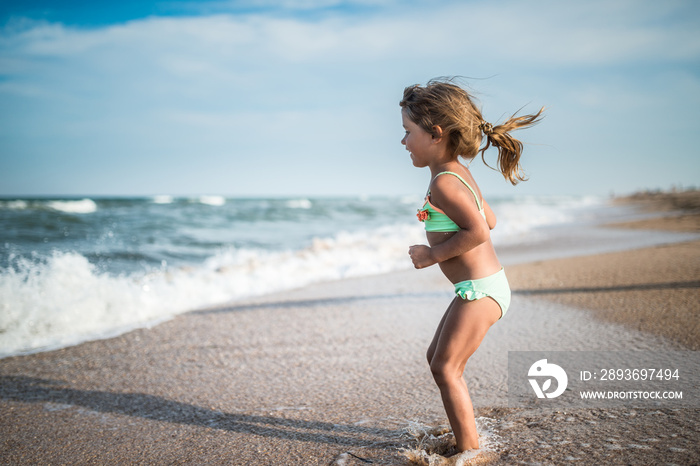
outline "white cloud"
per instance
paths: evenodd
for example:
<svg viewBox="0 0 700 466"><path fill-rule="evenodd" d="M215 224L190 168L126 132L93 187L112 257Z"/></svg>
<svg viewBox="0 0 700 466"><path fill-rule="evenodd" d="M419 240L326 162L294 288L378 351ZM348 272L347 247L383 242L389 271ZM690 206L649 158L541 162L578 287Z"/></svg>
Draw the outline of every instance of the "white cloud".
<svg viewBox="0 0 700 466"><path fill-rule="evenodd" d="M38 134L46 139L65 132L63 153L84 153L98 147L127 163L131 154L135 157L186 157L198 152L245 155L252 157L293 157L308 164L332 152L339 161L355 157L357 165L375 162L391 141L400 155L397 103L403 86L442 74L460 74L483 77L500 74L497 80L482 83L484 90L500 97L483 102L491 112L511 112L526 102L559 106L563 113L614 105L618 110L648 92L649 76L625 75L624 66L664 67L667 63L697 63L700 53L697 16L674 17L689 7L677 2L635 2L606 0L591 2L480 2L386 8L369 17L329 13L313 18L258 14L146 19L99 28L79 29L44 23L5 30L0 36L0 122L7 122L0 135L24 151L45 150L34 142ZM572 77L590 77L580 91L569 89ZM664 94L672 109L676 99L685 113L683 98L670 91ZM685 75L684 89L698 88L697 75ZM317 2L294 2L289 8L318 8ZM641 81L620 94L625 79ZM610 72L623 74L619 80L599 76ZM564 95L566 102L553 101Z"/></svg>
<svg viewBox="0 0 700 466"><path fill-rule="evenodd" d="M3 58L3 69L10 72L22 61L63 58L96 66L112 62L118 65L140 60L170 63L182 60L210 64L209 68L242 65L265 67L266 62L321 65L325 60L370 63L411 59L431 61L464 59L493 61L510 60L523 66L595 65L643 60L696 59L700 53L699 20L691 18L675 22L673 29L654 23L651 19L667 16L679 7L677 3L649 4L607 1L567 3L551 1L527 2L456 3L443 8L429 7L417 14L415 9L394 11L390 14L365 18L329 16L316 20L297 18L280 18L258 15L169 18L151 18L98 29L72 29L53 24L44 24L16 33L7 30L0 41ZM48 68L57 63L46 62Z"/></svg>

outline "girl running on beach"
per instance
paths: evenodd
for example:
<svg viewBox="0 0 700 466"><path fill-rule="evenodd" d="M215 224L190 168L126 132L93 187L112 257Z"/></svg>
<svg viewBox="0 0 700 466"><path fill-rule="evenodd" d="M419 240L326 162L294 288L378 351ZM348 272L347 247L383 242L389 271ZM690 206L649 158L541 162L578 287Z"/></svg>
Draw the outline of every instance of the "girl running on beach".
<svg viewBox="0 0 700 466"><path fill-rule="evenodd" d="M496 224L496 217L485 200L468 167L476 156L494 145L498 150L497 165L504 178L514 184L524 179L520 164L522 144L508 133L514 130L530 126L539 121L543 108L536 115L514 116L502 125L493 126L482 119L481 113L465 90L449 81L435 80L424 86L415 85L406 88L400 104L405 135L401 142L409 150L414 167L430 167L431 180L424 204L418 213L419 220L424 222L429 245L414 245L409 248L409 254L414 265L418 270L438 263L444 275L455 285L456 296L445 312L427 352L427 358L435 381L438 387L460 452L480 447L472 404L463 374L466 363L479 346L489 328L507 312L511 293L505 273L497 257L490 238L490 231ZM459 156L468 161L466 166L460 162Z"/></svg>

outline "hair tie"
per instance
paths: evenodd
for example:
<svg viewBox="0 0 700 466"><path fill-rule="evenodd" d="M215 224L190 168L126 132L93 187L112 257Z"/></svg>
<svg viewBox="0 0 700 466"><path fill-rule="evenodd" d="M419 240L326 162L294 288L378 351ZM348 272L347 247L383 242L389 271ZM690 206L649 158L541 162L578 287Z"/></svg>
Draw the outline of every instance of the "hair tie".
<svg viewBox="0 0 700 466"><path fill-rule="evenodd" d="M479 128L484 134L489 135L493 132L493 128L491 124L483 120L479 126Z"/></svg>

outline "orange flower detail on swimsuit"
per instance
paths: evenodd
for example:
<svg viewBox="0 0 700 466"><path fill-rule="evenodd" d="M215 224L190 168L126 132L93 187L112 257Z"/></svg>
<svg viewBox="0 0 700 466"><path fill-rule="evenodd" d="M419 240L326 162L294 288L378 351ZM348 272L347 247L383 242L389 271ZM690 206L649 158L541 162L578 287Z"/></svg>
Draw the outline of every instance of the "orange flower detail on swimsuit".
<svg viewBox="0 0 700 466"><path fill-rule="evenodd" d="M418 210L417 217L419 221L423 222L428 219L429 219L429 212L426 210Z"/></svg>

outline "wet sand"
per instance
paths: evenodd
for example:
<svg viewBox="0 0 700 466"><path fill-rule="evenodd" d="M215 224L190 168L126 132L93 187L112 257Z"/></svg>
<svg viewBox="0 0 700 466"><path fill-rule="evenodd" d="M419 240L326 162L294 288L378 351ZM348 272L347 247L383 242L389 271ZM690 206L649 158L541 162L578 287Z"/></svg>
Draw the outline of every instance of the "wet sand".
<svg viewBox="0 0 700 466"><path fill-rule="evenodd" d="M442 313L452 297L449 285L435 268L327 283L183 315L156 327L56 351L0 360L0 462L10 464L184 463L189 464L406 464L401 448L413 448L417 441L406 433L446 423L439 396L424 361L424 352ZM624 252L513 266L507 270L514 290L513 307L504 320L496 324L467 366L467 380L486 439L495 446L477 462L493 464L559 464L565 462L588 464L697 464L700 460L700 409L592 409L543 413L508 407L505 390L507 350L637 350L698 349L698 242L693 242Z"/></svg>
<svg viewBox="0 0 700 466"><path fill-rule="evenodd" d="M700 241L664 245L644 249L558 260L509 267L508 274L514 292L539 297L571 306L590 309L595 317L603 321L622 324L629 328L664 337L674 341L689 349L700 351Z"/></svg>

